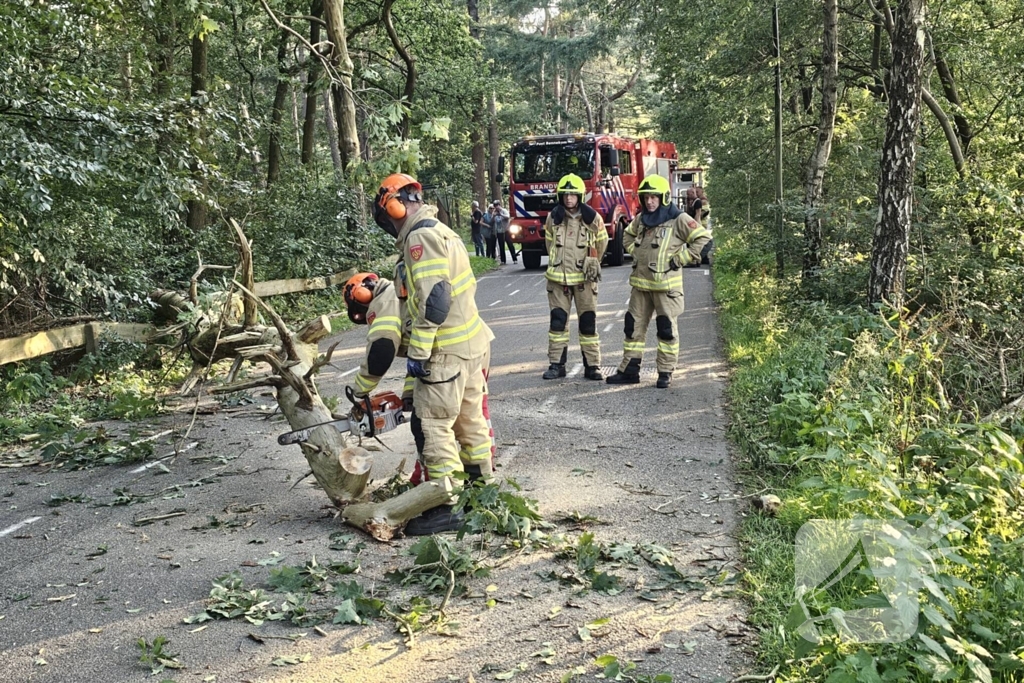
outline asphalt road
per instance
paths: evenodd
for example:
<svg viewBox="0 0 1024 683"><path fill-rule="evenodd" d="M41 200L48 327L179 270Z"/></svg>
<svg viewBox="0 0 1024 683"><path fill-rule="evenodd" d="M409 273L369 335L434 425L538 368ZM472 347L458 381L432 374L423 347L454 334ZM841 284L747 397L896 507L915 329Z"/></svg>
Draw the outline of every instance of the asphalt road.
<svg viewBox="0 0 1024 683"><path fill-rule="evenodd" d="M452 600L446 613L460 624L455 636L419 633L411 649L386 619L367 626L322 625L324 634L273 622L258 626L237 619L190 626L181 620L202 611L213 578L237 570L251 586L265 581L271 563L301 565L310 559L360 561L360 579L369 591L387 591L386 571L410 565L408 538L384 546L365 537L359 554L328 550L330 534L343 529L312 480L297 448L279 448L274 438L287 427L269 414L274 398L263 392L252 403L234 406L205 402L190 432L192 402L146 427L151 434L173 428L176 441L161 437L156 455L168 457L147 467L108 466L80 472L46 471L36 467L0 468L0 682L233 681L484 681L514 670L514 680L556 681L579 665L593 679L595 658L608 653L637 663L638 673L671 673L675 681L725 681L747 670L745 608L733 593L739 554L733 535L743 501L735 485L725 433L724 385L726 378L708 269L684 270L686 311L680 319L680 366L669 391L654 388L654 324L649 332L641 385L615 386L583 379L573 314L567 378L545 382L548 312L543 274L510 264L480 278L476 301L494 333L490 390L500 476L514 478L562 532L577 534L586 527L602 542L655 543L674 552L677 566L710 583L690 592L661 593L656 601L638 599L651 575L627 563L613 568L625 588L620 594L579 593L544 577L559 565L552 553L539 550L514 555L487 577L469 580L469 595ZM627 266L604 269L598 317L605 373L611 373L621 357L622 320L629 294ZM362 329L325 340L323 348L339 340L332 365L318 379L322 395L340 395L357 367L365 342ZM186 669L162 672L155 680L140 662L136 641L164 636ZM382 439L394 452L378 451L373 476L385 479L404 457L409 470L414 450L407 429L401 428ZM291 666L271 665L276 656L308 654L309 661ZM581 636L578 628L599 618L610 621L591 638ZM382 388L399 389L403 373L398 361ZM188 449L173 456L174 442Z"/></svg>

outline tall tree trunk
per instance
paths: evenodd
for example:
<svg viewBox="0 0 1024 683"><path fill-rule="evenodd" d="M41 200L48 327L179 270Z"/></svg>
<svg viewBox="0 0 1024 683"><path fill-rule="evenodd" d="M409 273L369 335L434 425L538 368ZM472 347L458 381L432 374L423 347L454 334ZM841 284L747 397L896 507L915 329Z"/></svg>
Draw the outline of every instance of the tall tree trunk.
<svg viewBox="0 0 1024 683"><path fill-rule="evenodd" d="M301 163L305 165L311 164L313 160L315 136L315 127L317 107L317 95L315 89L315 84L318 72L318 61L315 55L310 54L306 84L304 117L302 133L301 154ZM310 44L316 46L320 40L320 22L310 21ZM322 0L312 0L310 8L311 16L318 17L323 13Z"/></svg>
<svg viewBox="0 0 1024 683"><path fill-rule="evenodd" d="M824 177L830 155L834 132L837 102L838 58L838 0L824 0L822 47L822 99L816 148L808 164L805 199L805 219L803 277L806 282L816 282L819 276L822 261L823 233L823 222L820 214Z"/></svg>
<svg viewBox="0 0 1024 683"><path fill-rule="evenodd" d="M783 191L782 144L782 114L781 49L778 2L776 0L773 6L772 24L773 36L773 47L775 64L774 73L775 77L774 128L775 176L775 217L776 239L776 277L782 279L785 273L784 247L785 249L783 217L782 213Z"/></svg>
<svg viewBox="0 0 1024 683"><path fill-rule="evenodd" d="M188 201L187 208L187 226L193 234L205 227L207 219L207 209L205 201L205 182L198 159L194 159L190 165L190 173L197 192L199 196ZM207 67L207 53L208 43L198 31L192 40L191 81L191 94L193 98L206 91ZM203 126L200 122L193 148L193 154L199 156L203 151L204 146L203 133ZM203 108L197 106L198 114L201 120L203 114Z"/></svg>
<svg viewBox="0 0 1024 683"><path fill-rule="evenodd" d="M868 288L868 303L873 304L887 302L899 308L903 301L913 202L913 178L916 162L916 139L921 116L922 76L924 57L924 28L925 0L900 0L892 43L893 59L889 82L889 103L882 154L878 192L879 212L874 232Z"/></svg>
<svg viewBox="0 0 1024 683"><path fill-rule="evenodd" d="M881 50L883 31L883 23L881 18L876 13L873 17L872 49L871 56L871 72L873 76L873 84L869 89L875 98L881 100L884 95L884 83L882 77L881 54Z"/></svg>
<svg viewBox="0 0 1024 683"><path fill-rule="evenodd" d="M953 73L949 67L941 50L935 50L934 58L937 72L946 98L954 107L953 116L963 155L968 156L972 154L971 145L974 135L973 128L963 112L961 100Z"/></svg>
<svg viewBox="0 0 1024 683"><path fill-rule="evenodd" d="M417 78L416 59L401 42L392 22L392 12L393 0L384 0L382 12L382 16L388 36L395 50L406 65L406 75L402 101L408 107L412 104ZM407 109L403 115L401 126L401 139L408 139L410 132L410 116Z"/></svg>
<svg viewBox="0 0 1024 683"><path fill-rule="evenodd" d="M173 75L175 51L175 38L177 34L177 27L173 4L169 2L161 2L155 17L155 45L150 58L155 65L153 84L154 99L158 102L165 102L171 93L171 79ZM161 127L156 140L156 158L165 160L174 140L166 127Z"/></svg>
<svg viewBox="0 0 1024 683"><path fill-rule="evenodd" d="M267 182L268 186L274 183L279 179L282 156L281 136L285 103L288 92L288 75L285 66L285 61L287 53L288 33L282 30L277 53L278 79L271 113L267 167Z"/></svg>
<svg viewBox="0 0 1024 683"><path fill-rule="evenodd" d="M488 141L490 161L489 166L490 191L492 200L501 199L501 190L497 175L501 170L498 165L499 149L499 142L497 126L496 101L495 94L493 91L489 94L488 105Z"/></svg>
<svg viewBox="0 0 1024 683"><path fill-rule="evenodd" d="M477 108L473 115L470 132L471 150L471 156L474 172L472 180L472 198L482 202L486 200L487 193L486 177L487 173L486 164L485 144L483 132L484 126L482 106Z"/></svg>
<svg viewBox="0 0 1024 683"><path fill-rule="evenodd" d="M555 103L555 129L560 133L564 133L565 129L562 122L562 77L561 72L558 68L558 64L556 61L555 68L550 71L554 71L554 78L551 79L551 96Z"/></svg>
<svg viewBox="0 0 1024 683"><path fill-rule="evenodd" d="M476 102L472 117L470 133L471 149L471 156L474 172L472 182L472 196L474 200L485 201L487 189L485 164L486 160L484 134L485 103L484 98L479 97ZM469 28L471 37L476 40L480 39L478 0L467 0L467 11L470 19Z"/></svg>
<svg viewBox="0 0 1024 683"><path fill-rule="evenodd" d="M334 87L334 92L341 159L344 168L359 158L360 149L356 117L355 99L352 89L352 75L354 68L347 46L344 16L344 0L324 0L324 13L327 25L328 35L333 45L332 56L337 69L339 83Z"/></svg>
<svg viewBox="0 0 1024 683"><path fill-rule="evenodd" d="M598 115L595 133L601 134L606 131L607 111L607 82L602 80L601 85L600 96L598 108Z"/></svg>
<svg viewBox="0 0 1024 683"><path fill-rule="evenodd" d="M584 104L587 121L587 132L595 132L595 123L593 110L585 89L582 71L579 78L579 87L581 98Z"/></svg>
<svg viewBox="0 0 1024 683"><path fill-rule="evenodd" d="M344 167L338 142L338 130L334 116L333 89L326 89L323 94L324 100L324 117L335 175L336 179L340 181L344 176Z"/></svg>

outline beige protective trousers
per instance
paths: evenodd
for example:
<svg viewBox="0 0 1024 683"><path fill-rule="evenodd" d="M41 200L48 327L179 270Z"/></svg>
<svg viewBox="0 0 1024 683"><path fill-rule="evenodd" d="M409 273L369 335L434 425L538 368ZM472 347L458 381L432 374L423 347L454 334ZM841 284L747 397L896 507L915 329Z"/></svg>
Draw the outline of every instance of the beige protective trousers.
<svg viewBox="0 0 1024 683"><path fill-rule="evenodd" d="M624 333L623 358L618 368L620 372L624 371L631 359L642 359L644 353L646 334L651 317L656 313L656 324L658 344L657 357L657 372L673 372L678 362L679 346L677 319L684 311L684 296L682 291L657 292L637 289L633 287L624 323Z"/></svg>
<svg viewBox="0 0 1024 683"><path fill-rule="evenodd" d="M489 349L484 355L468 360L453 355L439 354L432 356L425 366L431 375L415 380L413 397L416 416L420 423L423 444L417 444L430 479L438 481L455 473L464 471L464 466L477 465L485 478L489 478L492 472L492 443L489 426L484 410L484 402L487 391L486 374L489 370L490 354ZM461 482L453 479L453 484L459 486Z"/></svg>
<svg viewBox="0 0 1024 683"><path fill-rule="evenodd" d="M601 356L599 336L596 329L596 316L598 293L598 284L587 282L576 285L562 285L548 281L547 288L550 310L549 344L548 359L552 364L564 363L563 355L567 348L570 336L568 325L568 320L574 299L578 318L579 338L582 355L587 366L600 366Z"/></svg>

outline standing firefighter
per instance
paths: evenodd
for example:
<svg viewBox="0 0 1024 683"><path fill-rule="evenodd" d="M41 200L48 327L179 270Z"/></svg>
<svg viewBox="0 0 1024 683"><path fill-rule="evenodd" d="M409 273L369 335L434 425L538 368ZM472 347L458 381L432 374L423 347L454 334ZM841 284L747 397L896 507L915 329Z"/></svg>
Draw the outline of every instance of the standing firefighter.
<svg viewBox="0 0 1024 683"><path fill-rule="evenodd" d="M558 203L548 215L544 229L549 264L546 273L550 315L548 358L550 366L542 375L543 379L554 379L566 376L565 366L569 339L568 320L574 299L578 318L579 338L585 369L584 378L601 381L600 365L601 355L596 323L598 282L601 278L600 262L609 241L602 218L595 210L584 203L585 187L583 180L575 174L568 174L561 178L557 186Z"/></svg>
<svg viewBox="0 0 1024 683"><path fill-rule="evenodd" d="M469 256L458 234L435 218L437 209L422 203L422 187L413 177L403 174L391 174L380 186L373 211L376 223L394 238L406 270L407 309L411 322L406 373L415 378L413 390L414 412L412 428L429 479L439 481L448 477L456 488L462 484L455 473L466 472L473 479L492 477L491 439L484 411L486 375L489 368L491 332L480 317L475 302L476 281L469 263ZM441 505L411 520L404 530L407 535L424 535L458 529L462 523L462 515L454 512L451 505Z"/></svg>
<svg viewBox="0 0 1024 683"><path fill-rule="evenodd" d="M643 179L638 190L643 209L624 232L624 247L633 259L633 271L630 277L631 295L624 323L624 338L623 358L616 373L605 380L610 384L638 384L648 325L652 316L656 313L658 388L668 388L678 359L679 345L677 319L684 309L682 266L700 261L702 248L710 239L710 233L687 214L682 212L670 200L670 185L662 176L652 175Z"/></svg>

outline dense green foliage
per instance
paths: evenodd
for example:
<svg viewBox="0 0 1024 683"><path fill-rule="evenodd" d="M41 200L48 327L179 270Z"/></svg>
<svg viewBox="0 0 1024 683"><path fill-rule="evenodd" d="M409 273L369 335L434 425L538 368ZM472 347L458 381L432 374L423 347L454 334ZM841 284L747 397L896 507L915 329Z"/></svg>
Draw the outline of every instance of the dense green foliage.
<svg viewBox="0 0 1024 683"><path fill-rule="evenodd" d="M876 191L885 118L889 43L882 21L871 10L883 4L839 2L840 80L836 135L825 179L825 248L823 276L816 282L801 282L806 167L817 137L822 27L821 2L781 2L785 198L779 207L773 197L771 3L729 2L645 6L662 28L650 37L665 102L657 118L665 133L712 167L711 200L719 245L716 272L730 356L736 367L731 389L735 437L753 490L775 492L783 501L778 518L755 514L747 522L748 583L766 671L778 664L780 680L870 681L889 680L1020 680L1024 669L1019 617L1024 583L1019 562L1024 433L1019 412L999 408L1024 393L1024 329L1019 302L1024 289L1024 192L1018 68L1023 48L1019 5L1011 2L928 2L926 87L946 118L965 163L958 173L953 148L933 108L923 108L907 281L908 309L898 312L866 308L869 260L878 209ZM936 514L940 520L966 520L927 552L939 565L922 588L918 630L911 639L895 644L859 645L841 641L833 628L817 648L796 634L794 545L801 525L814 518L903 519L916 528ZM825 594L808 599L811 609L863 607L872 590L863 567ZM786 277L775 279L775 209L783 211Z"/></svg>

